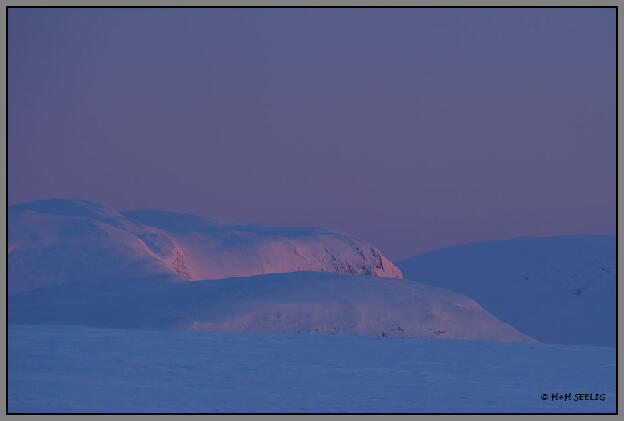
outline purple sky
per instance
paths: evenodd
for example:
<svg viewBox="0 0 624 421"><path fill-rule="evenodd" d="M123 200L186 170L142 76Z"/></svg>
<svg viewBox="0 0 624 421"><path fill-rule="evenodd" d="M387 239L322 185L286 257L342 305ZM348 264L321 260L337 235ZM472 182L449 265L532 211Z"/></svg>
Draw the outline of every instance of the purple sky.
<svg viewBox="0 0 624 421"><path fill-rule="evenodd" d="M168 209L274 225L315 225L350 233L370 241L396 261L427 250L468 242L516 237L585 233L615 233L616 215L616 9L9 9L9 204L45 198L82 198L109 205L117 209L146 208Z"/></svg>

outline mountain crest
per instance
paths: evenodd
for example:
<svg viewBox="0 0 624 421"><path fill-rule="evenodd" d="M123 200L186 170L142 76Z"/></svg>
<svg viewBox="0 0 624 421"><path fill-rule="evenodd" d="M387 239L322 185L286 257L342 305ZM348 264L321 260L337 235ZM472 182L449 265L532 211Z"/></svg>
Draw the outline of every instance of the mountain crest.
<svg viewBox="0 0 624 421"><path fill-rule="evenodd" d="M140 278L155 275L168 275L180 282L284 272L311 271L393 278L402 279L401 271L375 247L351 236L319 228L269 227L240 223L174 212L147 210L120 212L99 204L82 200L53 199L25 203L9 207L8 241L9 245L9 294L71 282L101 281Z"/></svg>

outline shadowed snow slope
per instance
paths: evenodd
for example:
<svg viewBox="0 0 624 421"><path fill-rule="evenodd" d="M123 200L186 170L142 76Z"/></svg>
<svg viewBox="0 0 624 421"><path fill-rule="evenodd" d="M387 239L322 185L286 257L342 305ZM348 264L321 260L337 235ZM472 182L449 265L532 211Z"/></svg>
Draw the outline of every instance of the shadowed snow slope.
<svg viewBox="0 0 624 421"><path fill-rule="evenodd" d="M225 221L178 213L146 210L120 213L112 209L88 201L56 199L24 203L8 207L8 286L10 294L72 282L90 282L167 275L181 281L297 271L319 271L401 278L401 272L375 248L365 242L346 235L331 232L318 228L278 228L235 224Z"/></svg>
<svg viewBox="0 0 624 421"><path fill-rule="evenodd" d="M314 272L293 272L289 273L182 283L156 279L127 281L123 284L106 282L68 284L12 295L9 301L9 322L24 324L71 324L123 328L178 329L232 332L302 333L322 333L423 338L444 338L507 341L534 341L510 326L493 317L470 298L454 292L413 282L366 276L343 275Z"/></svg>
<svg viewBox="0 0 624 421"><path fill-rule="evenodd" d="M406 278L453 290L474 298L487 310L499 318L540 341L554 343L616 346L616 236L578 235L543 238L521 238L510 240L469 244L425 253L398 263Z"/></svg>

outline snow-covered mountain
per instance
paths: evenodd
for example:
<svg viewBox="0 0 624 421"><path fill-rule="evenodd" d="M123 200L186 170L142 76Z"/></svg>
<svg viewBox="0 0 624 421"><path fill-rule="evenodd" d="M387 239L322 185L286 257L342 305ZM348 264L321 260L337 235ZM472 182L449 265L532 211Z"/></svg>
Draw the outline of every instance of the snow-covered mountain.
<svg viewBox="0 0 624 421"><path fill-rule="evenodd" d="M469 244L425 253L398 263L406 279L450 289L474 298L487 310L497 317L540 341L554 343L616 346L616 236L586 235L576 235L541 238L520 238L509 240Z"/></svg>
<svg viewBox="0 0 624 421"><path fill-rule="evenodd" d="M112 209L89 201L56 199L24 203L8 207L8 284L9 294L28 291L39 288L73 282L91 282L168 275L179 281L185 281L297 271L317 271L401 278L401 272L376 248L365 242L346 235L317 228L283 228L246 225L180 213L145 210L120 213Z"/></svg>
<svg viewBox="0 0 624 421"><path fill-rule="evenodd" d="M389 278L310 272L294 272L194 282L171 282L165 279L128 280L122 284L106 282L73 283L12 295L9 300L9 323L30 324L85 325L98 327L200 330L229 332L316 333L415 338L439 338L529 342L534 340L492 316L471 299L458 293L426 285Z"/></svg>
<svg viewBox="0 0 624 421"><path fill-rule="evenodd" d="M123 211L125 216L146 225L163 231L179 247L183 250L186 263L189 270L189 279L215 279L236 276L248 276L266 273L282 273L296 271L315 271L397 278L402 279L401 271L377 249L368 243L348 235L312 227L268 227L256 225L235 225L231 223L218 223L214 220L186 214L151 210Z"/></svg>

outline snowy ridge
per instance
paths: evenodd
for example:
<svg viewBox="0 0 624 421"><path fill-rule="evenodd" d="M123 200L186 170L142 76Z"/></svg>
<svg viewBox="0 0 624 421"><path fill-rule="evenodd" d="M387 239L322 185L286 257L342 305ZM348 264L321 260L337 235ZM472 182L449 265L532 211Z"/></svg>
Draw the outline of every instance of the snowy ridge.
<svg viewBox="0 0 624 421"><path fill-rule="evenodd" d="M319 228L299 227L266 227L254 225L225 225L213 222L214 220L181 213L149 210L123 212L129 218L162 230L177 244L186 251L186 260L193 269L193 279L215 279L236 276L248 276L265 273L282 273L296 271L313 271L368 275L401 279L401 272L376 248L367 243L347 235L329 231Z"/></svg>
<svg viewBox="0 0 624 421"><path fill-rule="evenodd" d="M316 333L411 338L435 338L530 342L534 340L495 318L470 298L454 292L417 283L385 278L312 272L286 273L193 282L169 282L165 279L126 280L121 287L112 287L109 282L69 284L12 295L9 301L9 322L23 324L65 324L138 329L173 329L233 332L298 333Z"/></svg>
<svg viewBox="0 0 624 421"><path fill-rule="evenodd" d="M172 212L143 210L120 213L112 209L89 201L56 199L31 202L9 207L8 244L9 294L72 282L88 282L167 275L178 281L186 281L298 271L315 271L369 275L383 277L401 278L401 272L377 249L365 242L346 235L327 231L319 228L283 228L236 224L232 222Z"/></svg>

